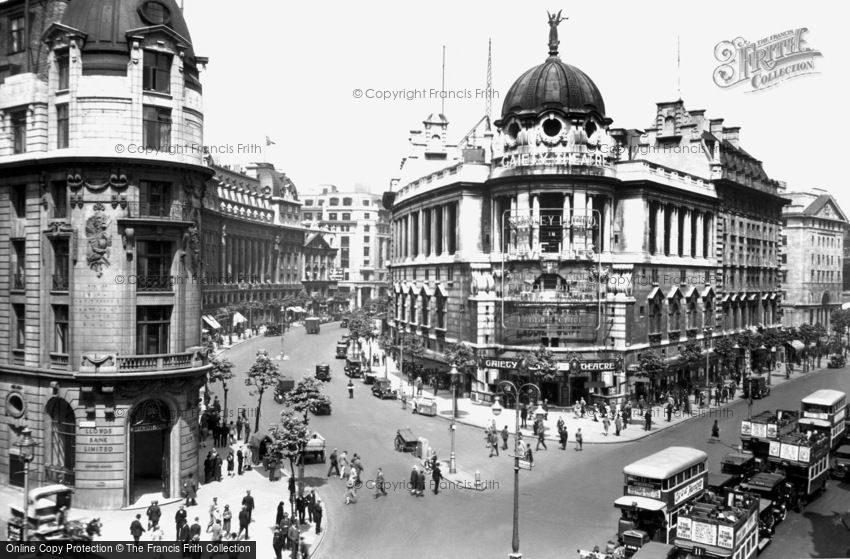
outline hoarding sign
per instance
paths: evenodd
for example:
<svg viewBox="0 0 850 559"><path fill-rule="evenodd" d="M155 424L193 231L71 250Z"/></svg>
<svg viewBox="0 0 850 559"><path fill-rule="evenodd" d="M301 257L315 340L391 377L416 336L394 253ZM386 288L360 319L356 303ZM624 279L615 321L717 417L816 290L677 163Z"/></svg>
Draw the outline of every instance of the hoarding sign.
<svg viewBox="0 0 850 559"><path fill-rule="evenodd" d="M787 460L795 461L799 461L799 446L795 445L782 443L780 447L780 458Z"/></svg>
<svg viewBox="0 0 850 559"><path fill-rule="evenodd" d="M762 423L751 423L752 436L758 438L767 438L767 425Z"/></svg>
<svg viewBox="0 0 850 559"><path fill-rule="evenodd" d="M692 526L691 519L684 517L679 517L677 527L677 537L686 540L691 540Z"/></svg>
<svg viewBox="0 0 850 559"><path fill-rule="evenodd" d="M674 493L674 505L677 505L686 499L698 493L703 490L705 480L702 476L701 478Z"/></svg>
<svg viewBox="0 0 850 559"><path fill-rule="evenodd" d="M713 546L715 546L717 541L717 525L703 522L693 521L692 524L692 542Z"/></svg>
<svg viewBox="0 0 850 559"><path fill-rule="evenodd" d="M733 549L734 545L734 531L733 527L719 525L717 533L717 545L724 548L729 549Z"/></svg>

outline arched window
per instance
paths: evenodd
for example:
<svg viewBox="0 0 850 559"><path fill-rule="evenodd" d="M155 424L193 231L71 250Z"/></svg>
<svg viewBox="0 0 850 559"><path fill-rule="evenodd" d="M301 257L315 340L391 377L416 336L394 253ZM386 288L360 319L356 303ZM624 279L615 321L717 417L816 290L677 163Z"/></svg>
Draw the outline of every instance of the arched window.
<svg viewBox="0 0 850 559"><path fill-rule="evenodd" d="M339 206L339 199L337 198L330 198L329 202L329 206Z"/></svg>
<svg viewBox="0 0 850 559"><path fill-rule="evenodd" d="M430 298L424 289L421 292L421 308L420 323L424 326L429 326L430 324L429 300Z"/></svg>
<svg viewBox="0 0 850 559"><path fill-rule="evenodd" d="M711 296L707 296L704 298L703 317L703 328L714 328L714 301Z"/></svg>
<svg viewBox="0 0 850 559"><path fill-rule="evenodd" d="M649 315L649 333L654 334L660 333L662 330L662 301L660 294L648 300Z"/></svg>
<svg viewBox="0 0 850 559"><path fill-rule="evenodd" d="M409 322L412 324L416 324L416 296L412 291L409 295Z"/></svg>
<svg viewBox="0 0 850 559"><path fill-rule="evenodd" d="M60 398L51 398L46 405L46 412L49 418L49 423L46 435L47 455L46 465L47 475L52 481L69 485L74 485L74 473L76 453L76 435L75 431L76 423L73 410L67 402Z"/></svg>
<svg viewBox="0 0 850 559"><path fill-rule="evenodd" d="M435 304L436 308L435 312L436 320L436 328L445 329L445 297L440 293L435 294Z"/></svg>
<svg viewBox="0 0 850 559"><path fill-rule="evenodd" d="M687 328L692 329L697 327L697 298L695 293L687 299Z"/></svg>
<svg viewBox="0 0 850 559"><path fill-rule="evenodd" d="M681 329L681 310L680 299L678 295L676 295L668 300L668 308L669 312L668 321L668 331L674 331Z"/></svg>

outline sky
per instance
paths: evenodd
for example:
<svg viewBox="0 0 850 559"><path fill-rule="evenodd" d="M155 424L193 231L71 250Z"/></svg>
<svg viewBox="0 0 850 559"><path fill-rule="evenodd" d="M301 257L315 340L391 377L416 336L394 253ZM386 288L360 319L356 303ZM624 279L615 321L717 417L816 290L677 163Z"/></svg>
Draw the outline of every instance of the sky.
<svg viewBox="0 0 850 559"><path fill-rule="evenodd" d="M524 71L544 61L548 51L548 11L561 11L566 20L559 26L561 59L583 70L600 88L613 127L642 129L651 126L657 102L684 99L686 109L705 109L707 118L725 118L724 126L740 126L741 146L762 162L770 177L788 182L789 191L822 188L833 194L846 212L850 212L850 189L840 171L845 152L840 132L850 130L850 95L848 30L841 3L812 0L807 2L718 0L703 4L653 0L582 3L432 0L427 2L281 2L277 0L185 0L184 11L197 55L211 59L204 73L205 145L265 144L267 135L273 142L263 157L289 175L301 192L313 191L320 184L335 184L344 189L361 182L376 192L386 191L407 151L409 131L420 127L427 114L441 110L442 50L445 45L445 89L461 97L444 101L451 139L460 139L484 114L486 80L488 39L492 41L492 115L497 120L507 89ZM804 28L805 45L823 55L814 59L814 74L785 80L770 88L754 91L748 82L721 89L714 81L716 44L740 37L754 43L786 31ZM376 99L384 91L402 91L401 98ZM221 161L244 164L259 158L254 156ZM405 99L411 90L419 90L415 99Z"/></svg>

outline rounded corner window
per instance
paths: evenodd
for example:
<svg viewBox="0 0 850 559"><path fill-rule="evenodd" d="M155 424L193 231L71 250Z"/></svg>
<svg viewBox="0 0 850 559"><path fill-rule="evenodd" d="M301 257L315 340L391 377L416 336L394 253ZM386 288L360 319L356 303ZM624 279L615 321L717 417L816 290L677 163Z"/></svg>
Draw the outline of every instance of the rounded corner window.
<svg viewBox="0 0 850 559"><path fill-rule="evenodd" d="M21 394L17 392L11 392L6 398L6 415L10 416L16 419L23 417L26 412L26 403Z"/></svg>
<svg viewBox="0 0 850 559"><path fill-rule="evenodd" d="M561 122L557 118L551 117L542 122L542 126L543 132L550 137L554 137L561 133L563 126Z"/></svg>
<svg viewBox="0 0 850 559"><path fill-rule="evenodd" d="M512 139L516 139L520 132L520 125L516 122L511 122L506 131L507 135Z"/></svg>
<svg viewBox="0 0 850 559"><path fill-rule="evenodd" d="M590 137L596 132L597 128L596 124L591 120L588 120L585 124L585 132L588 137Z"/></svg>
<svg viewBox="0 0 850 559"><path fill-rule="evenodd" d="M151 25L168 25L171 21L171 13L168 7L164 4L155 0L146 0L141 3L138 9L138 11L142 19L147 23Z"/></svg>

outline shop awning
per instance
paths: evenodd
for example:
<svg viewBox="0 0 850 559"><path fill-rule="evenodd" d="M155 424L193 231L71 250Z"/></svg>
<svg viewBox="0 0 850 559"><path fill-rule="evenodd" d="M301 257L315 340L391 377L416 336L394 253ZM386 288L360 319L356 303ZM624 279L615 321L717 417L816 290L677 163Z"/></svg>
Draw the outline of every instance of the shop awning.
<svg viewBox="0 0 850 559"><path fill-rule="evenodd" d="M302 313L306 312L302 307L298 306L292 306L294 307L289 307L285 310L291 312L298 313Z"/></svg>
<svg viewBox="0 0 850 559"><path fill-rule="evenodd" d="M797 340L791 340L784 343L787 343L785 344L790 346L796 351L801 351L805 349L805 346L801 341Z"/></svg>
<svg viewBox="0 0 850 559"><path fill-rule="evenodd" d="M247 320L241 313L237 312L235 312L233 316L233 324L234 326L241 323L247 322Z"/></svg>
<svg viewBox="0 0 850 559"><path fill-rule="evenodd" d="M614 505L619 508L629 508L636 507L640 509L652 511L660 511L666 509L666 503L661 501L641 496L625 495L616 499Z"/></svg>
<svg viewBox="0 0 850 559"><path fill-rule="evenodd" d="M746 298L747 301L753 301L757 300L759 294L753 293L750 294L746 296Z"/></svg>
<svg viewBox="0 0 850 559"><path fill-rule="evenodd" d="M212 329L216 330L222 328L220 323L213 317L209 315L203 315L202 318L205 323Z"/></svg>

